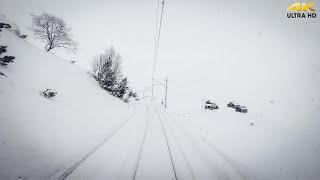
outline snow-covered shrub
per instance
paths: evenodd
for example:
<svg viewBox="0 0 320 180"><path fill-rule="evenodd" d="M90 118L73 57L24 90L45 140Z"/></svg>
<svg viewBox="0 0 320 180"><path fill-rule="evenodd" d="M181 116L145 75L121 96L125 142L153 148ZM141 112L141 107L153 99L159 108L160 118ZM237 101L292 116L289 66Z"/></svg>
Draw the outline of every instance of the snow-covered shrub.
<svg viewBox="0 0 320 180"><path fill-rule="evenodd" d="M0 75L3 76L7 77L5 74L0 71Z"/></svg>
<svg viewBox="0 0 320 180"><path fill-rule="evenodd" d="M129 91L128 82L127 78L122 79L119 83L118 83L116 88L114 92L113 91L114 96L119 97L117 98L123 99L126 93Z"/></svg>
<svg viewBox="0 0 320 180"><path fill-rule="evenodd" d="M6 48L8 47L6 46L1 46L0 44L0 55L3 53L7 52Z"/></svg>
<svg viewBox="0 0 320 180"><path fill-rule="evenodd" d="M5 29L4 28L6 29L11 28L11 25L6 23L0 23L0 27L0 31L3 31L1 29Z"/></svg>
<svg viewBox="0 0 320 180"><path fill-rule="evenodd" d="M133 90L128 90L128 91L125 96L123 100L125 101L123 102L130 102L131 99L134 99L136 101L140 100L139 99L137 95L138 94L132 91Z"/></svg>
<svg viewBox="0 0 320 180"><path fill-rule="evenodd" d="M121 56L115 51L113 47L111 47L97 57L94 58L91 65L93 74L95 78L99 83L102 88L106 90L112 94L115 90L118 82L121 78Z"/></svg>
<svg viewBox="0 0 320 180"><path fill-rule="evenodd" d="M45 97L50 99L51 98L57 95L57 92L55 90L51 89L47 89L43 91L42 90L41 95L43 95Z"/></svg>
<svg viewBox="0 0 320 180"><path fill-rule="evenodd" d="M97 81L98 81L100 86L111 94L118 97L117 86L121 80L121 69L120 71L121 63L121 56L115 51L113 47L111 47L105 51L105 53L100 54L98 57L94 58L91 65L92 69L93 75Z"/></svg>
<svg viewBox="0 0 320 180"><path fill-rule="evenodd" d="M129 102L129 101L132 97L135 98L137 97L136 93L129 89L127 77L123 77L121 70L121 63L122 59L119 53L116 52L113 47L111 47L105 51L105 53L100 54L100 56L94 58L91 65L92 69L92 74L94 78L98 81L100 86L107 91L112 95L124 101L125 102Z"/></svg>
<svg viewBox="0 0 320 180"><path fill-rule="evenodd" d="M27 37L27 35L20 35L19 37L22 39L26 39Z"/></svg>
<svg viewBox="0 0 320 180"><path fill-rule="evenodd" d="M7 66L9 62L10 63L14 61L13 60L16 58L13 56L3 56L5 57L0 57L0 65L3 66ZM8 51L5 49L8 47L6 46L0 46L0 55Z"/></svg>
<svg viewBox="0 0 320 180"><path fill-rule="evenodd" d="M13 56L5 56L2 58L0 58L0 65L5 66L9 65L7 64L12 62L14 62L12 61L16 58Z"/></svg>

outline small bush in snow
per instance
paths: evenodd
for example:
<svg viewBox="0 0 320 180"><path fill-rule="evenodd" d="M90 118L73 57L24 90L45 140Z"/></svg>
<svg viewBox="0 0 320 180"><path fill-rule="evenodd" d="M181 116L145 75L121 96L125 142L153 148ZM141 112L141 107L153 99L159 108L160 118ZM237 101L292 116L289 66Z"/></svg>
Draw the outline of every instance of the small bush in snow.
<svg viewBox="0 0 320 180"><path fill-rule="evenodd" d="M0 65L5 66L9 65L7 64L12 62L14 62L12 61L16 58L13 56L5 56L2 58L0 58Z"/></svg>
<svg viewBox="0 0 320 180"><path fill-rule="evenodd" d="M7 52L6 48L8 47L6 46L0 46L0 55L3 53Z"/></svg>
<svg viewBox="0 0 320 180"><path fill-rule="evenodd" d="M10 63L14 61L13 60L16 58L13 56L5 56L1 58L0 56L0 65L2 66L6 66ZM6 46L0 46L0 55L8 51L5 49L8 47Z"/></svg>
<svg viewBox="0 0 320 180"><path fill-rule="evenodd" d="M11 25L6 23L5 23L0 23L0 32L2 28L8 28L6 29L11 28Z"/></svg>
<svg viewBox="0 0 320 180"><path fill-rule="evenodd" d="M19 37L22 39L26 39L27 37L27 35L20 35Z"/></svg>
<svg viewBox="0 0 320 180"><path fill-rule="evenodd" d="M41 95L42 95L47 98L49 99L57 95L57 92L55 90L49 89L47 89L43 91L42 90Z"/></svg>
<svg viewBox="0 0 320 180"><path fill-rule="evenodd" d="M0 75L3 76L7 77L5 74L0 71Z"/></svg>
<svg viewBox="0 0 320 180"><path fill-rule="evenodd" d="M138 96L136 95L138 94L130 90L129 89L124 99L122 100L127 103L130 102L131 97L132 98L137 101L139 100Z"/></svg>

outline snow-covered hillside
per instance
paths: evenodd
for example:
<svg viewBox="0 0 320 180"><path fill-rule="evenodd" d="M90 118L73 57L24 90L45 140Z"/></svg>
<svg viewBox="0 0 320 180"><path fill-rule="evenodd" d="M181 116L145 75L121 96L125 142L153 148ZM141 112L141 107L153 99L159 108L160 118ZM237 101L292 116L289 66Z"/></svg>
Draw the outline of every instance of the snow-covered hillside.
<svg viewBox="0 0 320 180"><path fill-rule="evenodd" d="M84 70L69 62L35 47L26 41L16 36L13 31L3 30L0 34L0 45L7 45L8 55L15 56L14 62L0 69L7 76L0 76L0 180L21 179L121 179L180 179L276 179L300 179L317 180L320 176L320 141L319 137L320 121L320 66L315 54L310 53L299 55L289 54L291 48L284 48L283 43L275 44L271 36L264 36L259 40L250 42L258 47L248 57L244 52L238 61L227 58L223 60L199 60L197 71L191 71L194 67L187 64L175 64L182 69L174 74L181 77L169 81L169 108L174 107L168 110L149 102L138 103L130 106L115 98L99 87L96 81ZM211 96L220 108L212 111L201 109L201 95ZM226 106L231 99L249 107L249 113L239 113ZM51 99L44 98L39 93L48 88L56 90L58 95ZM271 45L274 49L274 53L279 56L274 59L267 50ZM226 40L224 47L233 47ZM187 51L195 56L194 51ZM262 53L264 58L259 58ZM176 111L185 108L180 112Z"/></svg>
<svg viewBox="0 0 320 180"><path fill-rule="evenodd" d="M65 168L88 152L93 147L102 141L108 134L112 132L128 119L131 114L129 106L121 101L111 96L98 86L96 82L87 72L73 64L59 58L52 54L43 51L26 42L7 30L3 30L0 34L0 45L7 45L7 54L16 57L14 62L5 67L0 67L0 71L4 73L8 77L0 76L0 173L0 179L18 179L18 177L29 179L44 179L48 176ZM40 92L48 88L54 89L58 92L57 96L52 99L47 99L40 95Z"/></svg>
<svg viewBox="0 0 320 180"><path fill-rule="evenodd" d="M149 103L130 106L112 97L102 90L88 73L74 65L51 54L38 49L5 30L1 34L1 43L8 46L8 53L16 57L15 62L10 64L7 68L0 68L8 77L1 76L0 142L0 179L97 179L140 179L144 180L153 179L243 179L243 177L227 159L203 142L200 136L196 136L173 122L162 108ZM54 89L58 92L57 96L51 99L45 99L39 92L48 88ZM192 136L192 142L188 137Z"/></svg>

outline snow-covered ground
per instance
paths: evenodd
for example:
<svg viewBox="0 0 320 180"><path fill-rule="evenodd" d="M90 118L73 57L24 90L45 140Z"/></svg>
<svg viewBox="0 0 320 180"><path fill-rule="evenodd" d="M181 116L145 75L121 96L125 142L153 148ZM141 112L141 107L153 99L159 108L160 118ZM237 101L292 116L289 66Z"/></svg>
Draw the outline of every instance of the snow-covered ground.
<svg viewBox="0 0 320 180"><path fill-rule="evenodd" d="M88 73L74 65L51 54L38 49L5 30L1 34L1 44L7 45L8 54L16 56L16 60L7 67L0 70L8 76L1 78L1 110L0 123L1 153L0 175L1 179L140 179L210 179L221 178L242 179L243 177L226 159L188 131L177 122L171 120L163 109L150 103L138 103L130 106L112 97L102 90ZM58 95L52 99L47 99L40 95L40 91L49 88L57 90Z"/></svg>
<svg viewBox="0 0 320 180"><path fill-rule="evenodd" d="M207 142L230 161L247 179L310 179L317 180L320 176L319 172L320 162L320 149L319 130L319 111L315 111L315 107L307 113L312 113L312 119L309 115L302 117L301 111L292 111L278 112L284 109L287 104L283 105L280 102L276 103L265 102L265 111L255 112L250 111L246 114L237 113L231 108L225 107L213 112L198 111L198 113L179 114L175 116L175 112L170 114L178 122L188 127L192 132L201 136Z"/></svg>
<svg viewBox="0 0 320 180"><path fill-rule="evenodd" d="M6 68L0 67L0 71L8 76L0 76L0 179L120 179L211 179L304 179L317 180L320 176L320 141L319 136L320 120L320 70L319 63L312 61L292 61L288 67L289 62L273 63L263 61L256 64L248 64L243 81L230 81L235 78L233 74L228 74L234 66L227 63L219 62L220 74L213 80L216 87L212 94L220 94L213 100L221 107L215 111L204 110L191 97L184 101L177 102L172 106L194 105L189 111L168 110L147 101L131 104L126 104L106 93L86 71L67 61L37 48L5 29L0 35L0 45L7 45L8 54L16 57L14 62L9 64ZM229 101L235 100L249 107L249 113L238 113L226 106ZM55 89L59 93L52 99L45 99L39 92L48 88ZM207 71L202 74L196 74L195 78L212 74ZM258 74L259 78L250 75ZM262 67L254 69L258 65ZM255 87L249 86L255 83Z"/></svg>
<svg viewBox="0 0 320 180"><path fill-rule="evenodd" d="M96 145L100 143L103 139L115 130L132 115L132 111L128 105L109 95L97 85L96 81L85 71L76 66L49 53L43 51L20 39L8 31L4 30L0 35L0 44L7 45L8 55L12 55L16 57L14 62L10 64L5 68L1 68L1 72L5 73L8 77L0 76L0 175L1 179L16 179L19 177L31 179L44 179L49 176L66 168L89 151ZM58 93L54 99L47 99L41 96L39 92L48 88L55 89Z"/></svg>
<svg viewBox="0 0 320 180"><path fill-rule="evenodd" d="M1 44L7 45L8 54L16 56L15 62L0 70L8 76L1 76L1 93L0 138L1 142L0 155L0 179L137 179L213 179L213 177L230 177L234 179L241 179L240 175L216 153L210 154L210 149L202 147L196 138L190 142L183 129L177 129L177 124L170 125L160 107L155 107L150 103L140 103L130 106L112 97L102 90L88 73L74 65L49 53L42 51L5 30L1 34ZM39 92L48 88L56 90L59 94L52 99L45 99Z"/></svg>
<svg viewBox="0 0 320 180"><path fill-rule="evenodd" d="M309 74L309 78L302 76L296 78L295 84L298 85L294 88L288 87L286 92L274 91L272 96L263 96L263 90L260 97L252 94L244 95L240 96L245 100L239 103L245 105L249 108L248 113L237 113L234 109L227 107L228 100L233 100L231 97L223 99L216 99L215 102L221 107L217 110L212 111L199 108L187 112L183 111L177 114L177 110L169 113L180 122L188 125L190 129L203 136L220 152L232 160L234 165L248 178L253 179L310 179L314 180L319 179L320 175L319 171L320 165L320 141L319 136L320 120L320 98L319 94L320 90L317 80L319 76L318 66L314 66L309 72L303 72ZM306 86L299 86L309 81L315 82Z"/></svg>
<svg viewBox="0 0 320 180"><path fill-rule="evenodd" d="M173 119L161 108L147 103L145 107L140 106L140 108L132 119L111 139L107 142L78 167L67 179L144 179L142 180L152 179L244 179L244 177L232 164L228 159L211 147L211 145L201 139L201 136L194 134L177 121ZM130 136L130 141L127 140Z"/></svg>

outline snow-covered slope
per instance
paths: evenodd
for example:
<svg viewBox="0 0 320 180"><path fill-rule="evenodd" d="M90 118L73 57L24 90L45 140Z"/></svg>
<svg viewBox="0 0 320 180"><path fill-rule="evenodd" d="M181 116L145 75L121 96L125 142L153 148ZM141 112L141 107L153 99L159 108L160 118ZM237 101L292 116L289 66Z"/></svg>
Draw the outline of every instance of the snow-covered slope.
<svg viewBox="0 0 320 180"><path fill-rule="evenodd" d="M0 22L3 23L10 24L11 28L10 29L6 29L9 31L17 35L18 36L22 35L20 29L18 25L10 20L3 14L0 13Z"/></svg>
<svg viewBox="0 0 320 180"><path fill-rule="evenodd" d="M230 51L230 56L238 53L242 56L225 60L201 61L198 68L190 68L191 75L184 77L187 86L183 86L175 82L170 84L169 95L169 107L176 106L187 106L177 118L182 123L186 124L198 134L204 137L230 158L241 164L243 171L247 171L247 175L253 179L302 179L315 180L320 178L320 141L319 137L320 121L320 72L319 51L314 51L312 43L301 46L285 46L283 41L272 40L273 36L262 37L265 43L253 42L250 51L242 51L230 50L232 43L227 44L225 49ZM201 110L201 96L210 98L219 105L220 109L212 111ZM238 113L227 107L227 103L233 100L238 101L242 105L246 105L250 111L246 114ZM182 94L180 104L174 104L173 100L177 94ZM180 90L173 91L173 86L181 86ZM315 42L310 39L304 39L306 41ZM189 75L181 72L181 76ZM289 40L290 35L286 34ZM196 86L196 89L189 86Z"/></svg>
<svg viewBox="0 0 320 180"><path fill-rule="evenodd" d="M138 111L110 96L98 86L96 82L82 69L49 53L42 51L16 36L12 32L4 31L0 33L0 45L7 45L8 54L16 57L15 62L9 64L7 68L0 67L0 71L9 77L0 76L0 179L54 179L60 175L67 175L89 152L124 125L132 114L136 113L134 118L105 145L84 162L67 178L72 179L131 179L135 167L137 179L173 179L172 166L175 165L178 177L182 179L257 179L304 179L317 180L320 176L320 141L319 136L320 120L320 65L317 56L318 52L312 53L313 49L308 50L305 54L291 53L299 47L285 47L283 43L275 44L272 36L264 36L259 40L250 42L256 45L249 57L247 53L235 53L239 47L232 46L231 40L225 42L224 47L231 47L231 54L241 54L241 57L227 58L213 62L209 59L199 60L197 72L189 73L193 68L187 63L175 65L182 71L174 71L174 75L182 77L170 79L169 100L169 107L188 107L178 115L176 109L169 113L158 107L152 110L151 106ZM220 106L220 110L206 111L201 109L201 96L213 96L215 102ZM249 112L245 114L238 113L226 106L231 99L249 107ZM40 95L40 91L48 88L55 89L59 94L51 100L46 99ZM168 152L169 145L172 149L172 164ZM166 143L163 131L167 131L169 143ZM165 127L161 129L161 117ZM180 101L170 99L178 98L180 93ZM192 55L194 51L186 51Z"/></svg>
<svg viewBox="0 0 320 180"><path fill-rule="evenodd" d="M149 103L145 106L137 104L131 107L112 97L102 90L88 73L72 64L61 59L52 54L39 50L8 31L2 31L0 43L8 46L8 54L16 57L15 62L0 70L8 76L0 78L0 107L0 179L48 179L52 180L61 179L140 179L144 180L155 179L210 179L243 179L241 174L222 156L208 147L199 137L191 134L170 121L164 110ZM40 91L49 88L56 90L59 94L52 99L47 99L40 95Z"/></svg>
<svg viewBox="0 0 320 180"><path fill-rule="evenodd" d="M169 77L168 100L168 108L181 109L181 114L178 118L190 125L192 129L209 137L211 142L229 157L249 168L249 172L255 172L258 176L252 179L260 179L264 177L268 179L320 179L320 141L319 137L320 121L320 53L318 43L319 39L315 32L319 30L319 21L294 21L282 18L284 11L271 1L268 8L260 8L262 2L257 2L255 7L259 12L247 11L248 5L255 4L254 0L244 3L228 2L224 3L225 7L215 4L208 7L206 14L203 8L197 11L189 10L188 15L197 17L197 21L185 21L177 25L176 21L171 20L177 17L184 17L179 10L179 16L167 15L166 24L167 26L162 34L160 55L158 63L161 72ZM249 112L245 114L237 113L226 107L228 102L233 100L238 101L249 108ZM206 98L210 98L221 107L218 111L201 111L202 101ZM221 8L216 20L214 15L208 16L214 12L213 8ZM183 30L195 26L197 31ZM241 11L249 14L248 18ZM195 14L205 14L201 17ZM198 26L197 22L204 22ZM249 125L252 121L254 126ZM276 9L270 13L272 8Z"/></svg>
<svg viewBox="0 0 320 180"><path fill-rule="evenodd" d="M30 179L45 179L50 175L58 173L69 166L99 143L105 138L108 133L112 132L129 118L131 111L128 105L111 96L99 87L93 78L85 71L73 64L59 58L54 55L43 51L33 46L27 42L19 38L14 33L4 30L0 34L0 44L8 46L6 55L11 55L16 57L13 63L11 63L5 68L0 66L0 71L6 74L8 77L0 76L0 179L4 179L8 180L21 178ZM57 96L52 99L47 99L40 95L40 92L48 88L54 89L58 92Z"/></svg>

